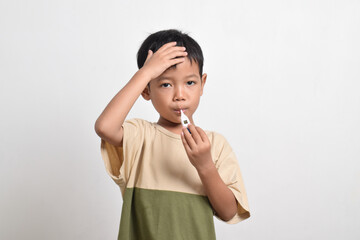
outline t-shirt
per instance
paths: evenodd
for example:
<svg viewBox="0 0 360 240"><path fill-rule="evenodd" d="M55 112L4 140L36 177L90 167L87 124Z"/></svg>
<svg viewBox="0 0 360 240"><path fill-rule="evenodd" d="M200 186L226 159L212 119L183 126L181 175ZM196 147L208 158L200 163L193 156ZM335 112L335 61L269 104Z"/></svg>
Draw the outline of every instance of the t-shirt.
<svg viewBox="0 0 360 240"><path fill-rule="evenodd" d="M120 188L123 200L118 239L125 240L133 239L140 240L170 240L184 239L189 240L208 240L215 239L214 216L221 220L212 209L197 171L188 158L180 136L155 123L152 123L142 119L131 119L124 122L123 127L123 147L115 146L101 139L101 154L105 164L106 171ZM237 201L238 209L237 214L226 223L233 224L250 217L247 197L239 166L234 152L224 137L216 132L205 131L211 144L211 156L221 178L234 195Z"/></svg>

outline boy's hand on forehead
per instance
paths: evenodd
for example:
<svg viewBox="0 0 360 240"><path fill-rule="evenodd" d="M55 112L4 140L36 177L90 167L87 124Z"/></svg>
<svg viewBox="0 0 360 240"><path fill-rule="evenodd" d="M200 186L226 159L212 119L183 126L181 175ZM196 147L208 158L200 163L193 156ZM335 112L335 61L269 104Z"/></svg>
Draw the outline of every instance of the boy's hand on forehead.
<svg viewBox="0 0 360 240"><path fill-rule="evenodd" d="M150 50L148 50L148 54L143 67L140 69L144 72L149 76L151 80L156 78L161 75L164 71L173 65L180 63L184 61L186 56L187 56L187 52L185 51L185 47L180 46L176 46L176 42L169 42L162 46L154 53Z"/></svg>
<svg viewBox="0 0 360 240"><path fill-rule="evenodd" d="M190 161L195 168L199 171L204 171L210 168L214 165L211 155L211 144L205 132L199 127L189 124L188 126L190 133L187 128L183 127L181 137L185 150L188 156Z"/></svg>

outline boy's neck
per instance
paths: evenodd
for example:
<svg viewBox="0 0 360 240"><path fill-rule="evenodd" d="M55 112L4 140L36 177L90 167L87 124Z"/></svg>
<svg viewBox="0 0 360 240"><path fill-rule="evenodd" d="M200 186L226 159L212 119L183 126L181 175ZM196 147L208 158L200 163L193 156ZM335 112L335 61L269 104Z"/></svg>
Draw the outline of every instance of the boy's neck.
<svg viewBox="0 0 360 240"><path fill-rule="evenodd" d="M175 133L180 135L182 131L182 127L183 128L181 123L176 123L166 120L168 119L163 118L160 116L158 121L157 124L158 124L171 132ZM193 122L192 116L191 118L189 117L191 124L195 124Z"/></svg>

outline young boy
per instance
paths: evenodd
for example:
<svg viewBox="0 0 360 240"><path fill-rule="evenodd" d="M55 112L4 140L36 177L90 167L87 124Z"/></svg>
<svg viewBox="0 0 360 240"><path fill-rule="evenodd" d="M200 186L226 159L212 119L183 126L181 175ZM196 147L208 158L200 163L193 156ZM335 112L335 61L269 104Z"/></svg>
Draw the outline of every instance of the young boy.
<svg viewBox="0 0 360 240"><path fill-rule="evenodd" d="M95 131L101 138L101 152L107 172L120 188L123 198L123 204L118 239L174 240L178 239L195 240L208 240L215 239L213 216L228 223L236 223L250 217L246 193L237 159L229 144L223 136L215 132L203 130L195 124L192 117L200 101L207 75L202 73L203 63L203 56L201 48L193 38L177 30L171 29L152 33L142 44L137 55L138 70L125 86L120 90L103 111L95 123ZM140 94L146 100L151 100L154 107L160 116L158 122L154 123L139 119L124 120ZM181 126L180 109L189 118L190 124L187 129Z"/></svg>

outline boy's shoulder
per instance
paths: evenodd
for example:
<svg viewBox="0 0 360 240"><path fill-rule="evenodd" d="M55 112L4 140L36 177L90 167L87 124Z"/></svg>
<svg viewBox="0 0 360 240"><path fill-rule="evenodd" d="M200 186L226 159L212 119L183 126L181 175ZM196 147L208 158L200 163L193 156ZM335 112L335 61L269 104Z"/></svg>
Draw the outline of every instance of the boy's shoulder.
<svg viewBox="0 0 360 240"><path fill-rule="evenodd" d="M144 119L138 118L129 118L131 119L126 119L125 122L126 123L138 125L143 125L150 124L152 123Z"/></svg>
<svg viewBox="0 0 360 240"><path fill-rule="evenodd" d="M130 118L132 119L127 119L125 122L125 124L131 125L134 127L136 127L144 129L158 129L156 126L157 124L141 118ZM216 131L208 130L204 130L204 131L207 135L211 144L215 144L218 146L229 145L228 141L227 140L224 135Z"/></svg>
<svg viewBox="0 0 360 240"><path fill-rule="evenodd" d="M144 119L138 118L131 118L126 120L125 120L123 124L123 127L125 127L129 129L131 129L131 131L138 131L147 130L153 128L154 128L154 123Z"/></svg>
<svg viewBox="0 0 360 240"><path fill-rule="evenodd" d="M223 134L220 133L215 131L208 130L204 130L208 137L210 141L211 142L215 142L219 143L224 142L224 143L226 142L227 144L227 141Z"/></svg>
<svg viewBox="0 0 360 240"><path fill-rule="evenodd" d="M233 152L233 148L232 147L224 135L218 132L214 131L205 130L205 132L207 135L209 139L211 146L213 152L218 156L222 154L227 154Z"/></svg>

